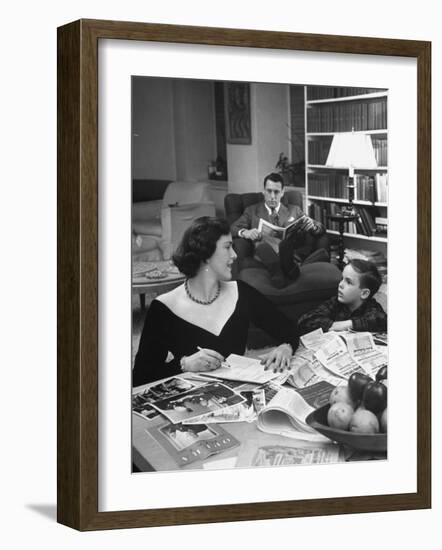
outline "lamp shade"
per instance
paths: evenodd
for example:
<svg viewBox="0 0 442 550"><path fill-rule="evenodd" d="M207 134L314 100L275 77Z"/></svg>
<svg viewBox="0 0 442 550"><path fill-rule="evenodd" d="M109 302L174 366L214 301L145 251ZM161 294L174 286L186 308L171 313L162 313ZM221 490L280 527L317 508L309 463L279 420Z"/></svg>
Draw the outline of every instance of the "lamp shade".
<svg viewBox="0 0 442 550"><path fill-rule="evenodd" d="M348 168L352 174L354 168L376 168L377 164L372 143L370 136L363 133L345 132L334 135L333 139L327 159L326 165L335 168Z"/></svg>

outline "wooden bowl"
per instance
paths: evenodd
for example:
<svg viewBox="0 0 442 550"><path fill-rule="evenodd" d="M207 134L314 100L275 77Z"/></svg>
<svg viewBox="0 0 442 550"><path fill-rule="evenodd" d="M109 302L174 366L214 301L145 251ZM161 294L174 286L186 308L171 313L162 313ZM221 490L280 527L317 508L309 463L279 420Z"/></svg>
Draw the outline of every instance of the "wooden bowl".
<svg viewBox="0 0 442 550"><path fill-rule="evenodd" d="M362 451L383 452L387 451L387 433L369 434L355 433L330 427L327 422L327 415L330 405L328 404L317 409L308 415L306 419L306 423L323 435L336 442L350 447L354 449Z"/></svg>

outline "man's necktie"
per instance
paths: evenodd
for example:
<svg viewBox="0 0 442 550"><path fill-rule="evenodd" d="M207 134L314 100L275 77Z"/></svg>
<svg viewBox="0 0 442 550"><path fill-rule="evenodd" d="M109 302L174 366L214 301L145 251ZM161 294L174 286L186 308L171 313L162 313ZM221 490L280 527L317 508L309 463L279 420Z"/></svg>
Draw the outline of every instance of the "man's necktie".
<svg viewBox="0 0 442 550"><path fill-rule="evenodd" d="M270 220L273 225L279 226L279 216L275 208L273 208L271 209Z"/></svg>

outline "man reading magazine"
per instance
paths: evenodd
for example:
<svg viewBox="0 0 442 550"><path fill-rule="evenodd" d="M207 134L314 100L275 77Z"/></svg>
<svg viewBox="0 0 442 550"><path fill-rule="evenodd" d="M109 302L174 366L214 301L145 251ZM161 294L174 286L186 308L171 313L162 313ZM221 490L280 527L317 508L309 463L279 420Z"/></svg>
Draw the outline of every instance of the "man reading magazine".
<svg viewBox="0 0 442 550"><path fill-rule="evenodd" d="M247 207L241 217L232 224L231 228L232 236L253 243L255 256L263 262L273 274L277 276L283 285L295 279L299 276L299 266L303 264L321 261L329 261L328 246L328 239L323 225L304 214L298 206L293 205L288 208L280 202L284 194L284 182L282 176L276 173L271 173L264 178L263 201ZM236 251L241 261L241 242L238 242Z"/></svg>

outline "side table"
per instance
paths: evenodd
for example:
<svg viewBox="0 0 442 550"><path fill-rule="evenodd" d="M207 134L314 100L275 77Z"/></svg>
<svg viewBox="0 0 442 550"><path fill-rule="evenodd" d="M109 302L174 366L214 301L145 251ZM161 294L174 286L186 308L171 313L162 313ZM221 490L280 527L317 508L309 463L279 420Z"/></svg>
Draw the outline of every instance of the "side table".
<svg viewBox="0 0 442 550"><path fill-rule="evenodd" d="M328 219L333 222L337 222L339 226L338 247L338 252L339 256L338 261L338 268L342 271L344 267L344 233L346 226L349 222L354 221L359 217L355 214L345 213L336 213L338 214L329 215Z"/></svg>
<svg viewBox="0 0 442 550"><path fill-rule="evenodd" d="M167 292L180 285L185 280L185 276L174 268L170 261L158 261L154 262L135 262L133 267L132 292L139 295L141 309L145 310L145 294L154 294L158 295ZM153 271L160 272L160 277L149 279L145 274Z"/></svg>

